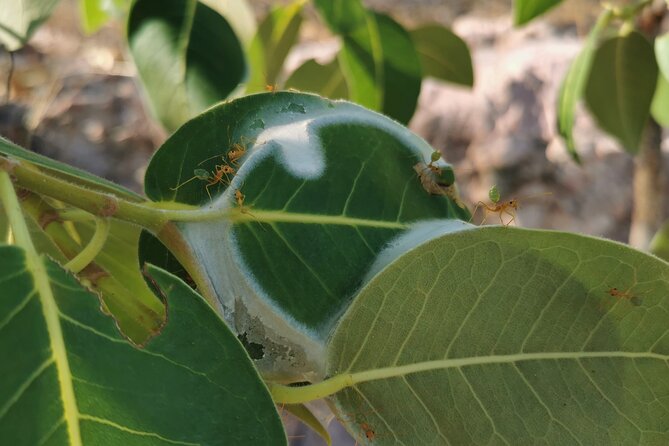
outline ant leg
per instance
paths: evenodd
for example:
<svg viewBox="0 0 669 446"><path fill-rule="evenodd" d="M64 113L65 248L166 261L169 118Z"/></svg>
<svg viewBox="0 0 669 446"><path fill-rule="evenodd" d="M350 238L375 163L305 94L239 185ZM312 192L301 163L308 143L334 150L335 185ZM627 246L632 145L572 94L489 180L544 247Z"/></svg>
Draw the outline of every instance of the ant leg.
<svg viewBox="0 0 669 446"><path fill-rule="evenodd" d="M512 217L510 221L505 224L505 227L509 226L511 223L515 221L516 215L515 213L508 210L505 211L505 212ZM500 213L500 217L501 219L501 215Z"/></svg>
<svg viewBox="0 0 669 446"><path fill-rule="evenodd" d="M210 203L212 200L212 198L209 189L209 187L217 183L215 182L209 182L205 187L206 191L208 195Z"/></svg>
<svg viewBox="0 0 669 446"><path fill-rule="evenodd" d="M485 209L486 205L481 201L479 201L476 205L473 212L472 213L469 222L471 222L474 218L478 210L482 205ZM484 218L481 223L482 225L485 220L485 216L484 214Z"/></svg>
<svg viewBox="0 0 669 446"><path fill-rule="evenodd" d="M186 184L195 179L199 177L196 176L194 176L185 181L176 185L175 187L171 187L170 190L176 191L181 187Z"/></svg>

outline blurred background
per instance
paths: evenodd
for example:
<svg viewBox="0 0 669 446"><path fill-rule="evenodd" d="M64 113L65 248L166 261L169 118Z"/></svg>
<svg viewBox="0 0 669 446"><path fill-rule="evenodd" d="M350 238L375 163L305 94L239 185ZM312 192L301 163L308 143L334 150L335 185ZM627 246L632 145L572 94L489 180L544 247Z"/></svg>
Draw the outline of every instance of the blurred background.
<svg viewBox="0 0 669 446"><path fill-rule="evenodd" d="M476 79L472 90L430 79L423 83L417 110L408 126L424 138L454 166L462 199L472 207L478 200L486 200L489 187L497 184L503 200L514 198L521 200L516 225L579 232L628 243L632 211L634 158L600 130L583 108L578 112L574 131L582 161L580 166L570 158L556 130L556 97L565 74L601 9L599 0L568 0L544 16L519 29L512 26L511 0L368 0L363 3L407 26L435 21L450 28L469 45ZM122 20L112 21L90 37L81 32L78 1L62 0L49 20L39 28L28 44L11 55L0 48L0 134L22 146L79 167L140 192L144 170L151 155L168 135L153 118L143 100L135 67L129 55ZM308 4L298 43L292 50L285 66L287 73L312 57L324 62L334 57L340 45ZM296 445L322 444L322 440L292 423L291 442ZM250 2L259 21L274 5L289 3L255 0ZM669 136L665 128L661 140L663 171L669 171ZM330 425L337 445L356 443L337 424ZM662 219L669 217L669 200L663 200ZM326 409L316 408L326 418Z"/></svg>

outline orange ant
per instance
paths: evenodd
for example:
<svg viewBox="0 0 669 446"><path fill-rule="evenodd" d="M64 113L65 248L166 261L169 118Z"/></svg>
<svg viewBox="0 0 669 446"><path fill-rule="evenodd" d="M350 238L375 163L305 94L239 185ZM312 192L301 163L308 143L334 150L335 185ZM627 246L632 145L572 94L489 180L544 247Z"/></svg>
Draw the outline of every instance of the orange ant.
<svg viewBox="0 0 669 446"><path fill-rule="evenodd" d="M493 186L489 191L489 197L492 203L488 204L482 201L478 202L472 214L472 220L479 208L484 208L485 214L481 224L484 224L487 218L489 213L497 213L499 216L500 222L505 228L515 221L517 211L520 205L520 200L515 198L507 201L499 202L500 197L499 192L496 186ZM503 217L504 213L512 217L508 222L504 223ZM547 195L551 192L547 192L539 195ZM531 196L525 198L531 198Z"/></svg>
<svg viewBox="0 0 669 446"><path fill-rule="evenodd" d="M276 84L268 84L263 88L268 92L276 92L278 88Z"/></svg>
<svg viewBox="0 0 669 446"><path fill-rule="evenodd" d="M376 436L375 432L368 423L364 422L360 424L360 428L364 431L364 434L367 439L367 440L372 441L374 440Z"/></svg>
<svg viewBox="0 0 669 446"><path fill-rule="evenodd" d="M230 150L227 153L228 162L233 165L238 166L238 161L245 155L246 151L246 145L252 141L246 139L243 135L240 143L233 143ZM225 157L221 154L217 154L201 161L198 165L200 165L207 161L215 158L220 156L223 161L225 161Z"/></svg>
<svg viewBox="0 0 669 446"><path fill-rule="evenodd" d="M629 301L635 306L639 306L641 303L641 298L633 294L629 291L621 291L616 288L617 287L613 287L606 291L611 296L620 299L625 299Z"/></svg>
<svg viewBox="0 0 669 446"><path fill-rule="evenodd" d="M175 191L196 178L208 182L205 187L210 200L212 199L209 189L210 187L219 183L226 184L230 184L230 180L229 175L233 175L237 172L233 168L227 165L216 165L214 172L209 172L203 169L194 169L194 176L170 189ZM225 176L225 179L222 177Z"/></svg>

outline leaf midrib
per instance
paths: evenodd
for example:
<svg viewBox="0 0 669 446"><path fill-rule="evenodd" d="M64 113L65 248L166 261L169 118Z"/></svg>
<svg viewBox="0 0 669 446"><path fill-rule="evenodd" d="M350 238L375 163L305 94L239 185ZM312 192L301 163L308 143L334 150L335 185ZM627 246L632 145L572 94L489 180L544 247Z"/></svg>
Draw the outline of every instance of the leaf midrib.
<svg viewBox="0 0 669 446"><path fill-rule="evenodd" d="M237 223L247 222L288 223L331 225L339 225L357 227L371 227L389 229L407 229L411 225L398 221L387 221L350 217L343 215L333 215L294 213L279 211L260 211L252 209L247 211L246 209L230 220Z"/></svg>
<svg viewBox="0 0 669 446"><path fill-rule="evenodd" d="M399 366L394 366L358 372L351 373L352 381L356 383L399 376L440 369L459 368L476 365L500 364L542 360L555 360L593 358L655 359L665 361L669 361L669 355L665 355L649 352L600 351L586 352L556 352L522 353L507 355L496 355L456 358L421 362Z"/></svg>

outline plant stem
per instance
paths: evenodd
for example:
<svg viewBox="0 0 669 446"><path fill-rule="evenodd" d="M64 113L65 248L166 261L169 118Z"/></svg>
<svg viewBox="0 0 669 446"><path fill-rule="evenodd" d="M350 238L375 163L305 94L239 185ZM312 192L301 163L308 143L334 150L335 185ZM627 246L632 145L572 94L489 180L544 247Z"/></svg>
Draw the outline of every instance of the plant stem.
<svg viewBox="0 0 669 446"><path fill-rule="evenodd" d="M629 239L629 245L641 250L647 250L654 235L659 229L663 222L663 215L666 187L666 175L661 148L662 128L651 118L646 127L640 147L640 151L635 158L634 187L634 200Z"/></svg>
<svg viewBox="0 0 669 446"><path fill-rule="evenodd" d="M76 274L82 271L86 266L92 262L97 255L102 249L109 235L110 225L108 219L100 218L95 218L96 225L94 234L87 245L79 254L64 265L65 268Z"/></svg>
<svg viewBox="0 0 669 446"><path fill-rule="evenodd" d="M53 177L26 163L21 161L0 158L0 167L10 171L20 186L36 193L54 198L100 217L114 217L137 224L154 232L158 231L169 221L160 211L139 203L131 202L114 195L97 191Z"/></svg>
<svg viewBox="0 0 669 446"><path fill-rule="evenodd" d="M8 173L0 169L0 202L2 203L13 237L17 244L27 250L34 249L28 228L23 219L20 205L15 193L14 188ZM38 254L34 252L35 256Z"/></svg>

